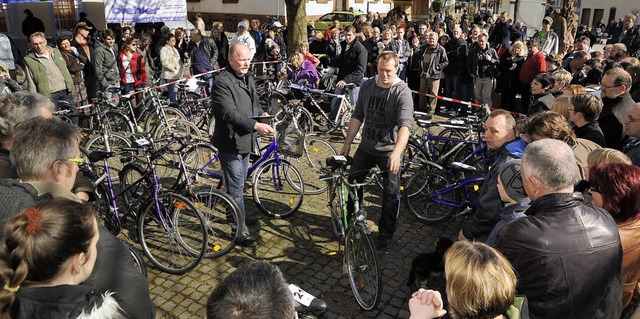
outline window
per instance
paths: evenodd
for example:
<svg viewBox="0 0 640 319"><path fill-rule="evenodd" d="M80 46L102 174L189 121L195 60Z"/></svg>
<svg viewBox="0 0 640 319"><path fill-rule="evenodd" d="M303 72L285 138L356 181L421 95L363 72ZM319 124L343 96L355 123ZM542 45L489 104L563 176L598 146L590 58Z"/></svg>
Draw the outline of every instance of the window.
<svg viewBox="0 0 640 319"><path fill-rule="evenodd" d="M76 22L75 5L73 0L54 0L53 2L54 14L56 18L57 28L60 29L66 29L73 30Z"/></svg>
<svg viewBox="0 0 640 319"><path fill-rule="evenodd" d="M330 14L326 14L319 19L319 21L326 21L330 22L334 21L334 16L336 16L332 13L328 13Z"/></svg>
<svg viewBox="0 0 640 319"><path fill-rule="evenodd" d="M590 25L589 23L591 15L591 9L588 9L586 8L582 10L581 24L586 25Z"/></svg>

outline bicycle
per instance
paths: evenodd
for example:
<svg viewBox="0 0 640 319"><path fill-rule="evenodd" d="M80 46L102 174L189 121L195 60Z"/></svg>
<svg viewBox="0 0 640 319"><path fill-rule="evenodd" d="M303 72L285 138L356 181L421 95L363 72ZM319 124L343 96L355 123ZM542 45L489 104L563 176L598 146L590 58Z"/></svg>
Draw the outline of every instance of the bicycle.
<svg viewBox="0 0 640 319"><path fill-rule="evenodd" d="M152 159L158 156L158 151L154 151L152 143L145 139L140 139L134 142L133 147L122 149L123 155L128 155L120 160L126 162L133 160L133 153L143 152L153 177L150 187L145 187L143 193L133 199L125 212L121 214L118 205L117 200L137 185L149 183L148 179L141 178L115 193L109 167L106 163L107 159L115 157L116 153L105 151L94 151L89 154L90 162L105 161L104 173L93 181L97 192L103 192L99 196L109 201L109 212L105 214L104 222L107 229L116 236L121 232L123 223L128 216L135 218L133 241L139 242L145 255L156 267L165 272L173 274L184 274L198 265L204 256L207 245L207 232L204 219L193 203L181 195L161 189ZM96 187L106 179L107 187Z"/></svg>
<svg viewBox="0 0 640 319"><path fill-rule="evenodd" d="M379 260L376 249L371 237L371 232L365 222L366 213L358 196L358 191L369 183L349 183L346 167L351 164L353 158L338 155L326 158L326 175L320 178L326 182L329 190L328 200L333 230L338 240L343 241L344 251L343 262L347 271L352 291L360 307L365 310L373 310L379 302L382 287L379 266ZM354 213L350 213L347 197L353 198L353 209Z"/></svg>
<svg viewBox="0 0 640 319"><path fill-rule="evenodd" d="M304 197L304 182L302 176L296 167L280 155L278 144L278 135L276 134L268 145L258 148L261 154L251 154L252 163L247 172L247 176L251 177L253 198L261 212L272 218L285 218L296 212L301 205ZM200 157L188 164L189 168L203 178L209 178L218 180L218 188L222 187L223 176L219 160L219 154L216 154L209 158ZM274 116L258 116L253 119L270 119ZM278 126L277 121L274 126Z"/></svg>
<svg viewBox="0 0 640 319"><path fill-rule="evenodd" d="M333 155L337 155L337 149L327 140L317 136L309 134L307 130L299 126L306 127L309 123L305 120L309 119L308 112L300 101L291 102L276 115L279 124L275 127L278 133L278 147L280 152L295 166L301 170L310 170L320 176L326 158ZM311 195L319 194L327 190L326 183L318 179L304 179L304 194Z"/></svg>
<svg viewBox="0 0 640 319"><path fill-rule="evenodd" d="M167 148L174 144L178 145L179 162L174 164L179 168L179 173L172 185L166 188L170 191L183 195L193 202L205 219L208 235L208 244L205 254L205 258L214 258L222 256L231 250L235 246L235 242L243 225L239 217L239 209L235 201L227 194L206 183L198 183L197 172L189 170L187 163L196 160L201 156L218 153L216 148L207 143L192 143L192 138L175 136L167 144ZM149 164L146 170L136 163L128 163L122 170L120 176L121 188L130 190L123 194L125 203L130 204L136 198L141 196L148 187L152 186L153 171L149 170ZM132 181L144 179L144 183L138 183L136 187L129 188Z"/></svg>
<svg viewBox="0 0 640 319"><path fill-rule="evenodd" d="M351 101L351 91L355 86L355 84L348 84L345 86L346 92L343 94L335 94L316 89L309 88L303 85L295 84L291 84L290 87L294 92L298 91L303 94L302 100L312 107L316 111L315 115L312 114L314 122L321 126L326 126L326 133L339 132L344 137L346 137L348 126L354 107ZM334 98L338 98L340 101L340 106L337 114L336 121L332 120L323 109L315 100L311 94L312 93Z"/></svg>

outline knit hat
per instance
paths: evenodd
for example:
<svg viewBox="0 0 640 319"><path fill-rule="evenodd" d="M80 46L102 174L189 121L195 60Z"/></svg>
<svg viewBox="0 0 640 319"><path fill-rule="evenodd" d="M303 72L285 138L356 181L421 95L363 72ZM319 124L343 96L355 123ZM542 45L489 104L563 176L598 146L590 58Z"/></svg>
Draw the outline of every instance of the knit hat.
<svg viewBox="0 0 640 319"><path fill-rule="evenodd" d="M512 199L519 202L527 198L528 196L526 193L522 180L521 173L521 165L520 160L509 160L501 165L500 168L499 177L504 189L506 194Z"/></svg>

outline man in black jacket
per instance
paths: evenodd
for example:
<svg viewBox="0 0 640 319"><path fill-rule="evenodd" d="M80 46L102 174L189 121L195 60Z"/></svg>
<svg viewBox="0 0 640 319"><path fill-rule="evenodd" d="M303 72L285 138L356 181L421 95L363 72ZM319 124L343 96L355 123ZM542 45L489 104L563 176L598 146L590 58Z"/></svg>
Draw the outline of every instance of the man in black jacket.
<svg viewBox="0 0 640 319"><path fill-rule="evenodd" d="M571 106L569 109L569 118L577 138L583 138L592 141L602 147L606 147L606 143L605 138L597 120L602 110L602 103L601 99L593 95L585 93L572 96L571 102Z"/></svg>
<svg viewBox="0 0 640 319"><path fill-rule="evenodd" d="M231 46L229 54L229 64L215 79L213 85L212 106L216 123L212 143L219 151L219 157L224 175L224 182L228 193L238 204L243 227L237 243L242 246L256 246L256 239L249 234L245 226L244 188L249 162L249 156L255 143L256 133L263 135L275 133L274 129L267 124L261 123L252 118L261 114L254 78L248 73L252 58L250 48L240 42ZM255 222L249 220L250 224Z"/></svg>
<svg viewBox="0 0 640 319"><path fill-rule="evenodd" d="M191 59L192 74L196 75L197 74L209 72L219 68L218 61L218 49L213 39L203 36L200 30L196 28L190 30L191 39L187 50ZM207 88L207 94L210 95L213 82L214 75L212 72L201 77L202 80L210 82Z"/></svg>
<svg viewBox="0 0 640 319"><path fill-rule="evenodd" d="M622 286L622 252L619 234L614 220L605 210L584 204L582 194L573 193L574 181L578 167L572 149L562 141L551 139L542 139L528 145L522 158L521 171L524 187L532 202L524 217L506 224L499 233L495 245L511 262L518 276L517 289L518 293L527 297L531 318L619 318L621 310Z"/></svg>
<svg viewBox="0 0 640 319"><path fill-rule="evenodd" d="M452 32L454 37L445 46L447 56L449 63L444 70L446 83L445 86L446 91L445 96L464 101L469 101L468 93L471 80L467 68L467 43L462 37L462 31L460 27L455 27ZM466 112L468 106L464 104L462 105L455 104L450 102L448 109L454 116L460 106L460 112Z"/></svg>
<svg viewBox="0 0 640 319"><path fill-rule="evenodd" d="M603 103L603 109L598 119L599 126L602 130L605 137L607 147L621 150L622 144L624 125L631 107L636 102L630 97L629 91L632 81L630 74L621 68L614 68L605 72L601 82L601 95Z"/></svg>
<svg viewBox="0 0 640 319"><path fill-rule="evenodd" d="M484 126L484 136L489 150L488 155L489 170L483 183L478 195L479 201L474 213L470 221L464 224L458 236L458 240L466 240L485 241L493 228L497 224L500 219L500 212L501 200L497 189L498 177L498 173L501 165L510 159L517 159L521 157L524 144L521 139L516 139L515 134L515 128L516 122L512 115L506 110L497 109L491 112Z"/></svg>
<svg viewBox="0 0 640 319"><path fill-rule="evenodd" d="M356 104L358 96L360 84L364 76L365 69L367 65L367 51L361 42L356 41L356 28L352 25L347 25L344 30L344 35L345 39L341 44L341 54L339 57L339 71L338 73L335 94L344 94L346 90L347 85L351 84L355 85L351 91L351 101L352 105ZM332 109L330 115L330 119L335 122L337 121L338 112L340 108L340 99L333 97L332 104Z"/></svg>

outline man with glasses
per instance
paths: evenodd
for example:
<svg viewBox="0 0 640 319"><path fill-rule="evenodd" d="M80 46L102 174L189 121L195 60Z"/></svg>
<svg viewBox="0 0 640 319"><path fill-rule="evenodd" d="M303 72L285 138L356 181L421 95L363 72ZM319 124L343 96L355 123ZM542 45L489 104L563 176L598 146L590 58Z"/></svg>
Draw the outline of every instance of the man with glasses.
<svg viewBox="0 0 640 319"><path fill-rule="evenodd" d="M65 198L79 202L83 201L71 191L83 159L79 150L80 131L77 127L56 118L46 119L40 116L35 116L18 127L12 138L12 145L10 160L20 180L3 180L0 184L0 220L16 214L32 206L39 200L47 198ZM126 245L103 226L98 226L100 237L97 246L97 258L94 270L87 281L94 286L96 295L111 292L129 318L155 318L155 308L150 299L147 279L132 265L130 252ZM50 115L46 110L40 110L43 116Z"/></svg>
<svg viewBox="0 0 640 319"><path fill-rule="evenodd" d="M630 109L629 114L626 120L625 134L631 139L623 148L623 152L631 159L633 164L640 167L640 103L635 103Z"/></svg>
<svg viewBox="0 0 640 319"><path fill-rule="evenodd" d="M603 109L598 119L599 124L605 137L607 147L620 150L623 146L622 141L624 134L624 128L631 106L635 103L629 92L632 81L631 75L622 68L618 67L608 70L603 77L601 83L601 95L603 103Z"/></svg>
<svg viewBox="0 0 640 319"><path fill-rule="evenodd" d="M585 93L575 95L571 99L571 105L569 109L569 119L572 124L573 130L577 138L581 138L589 140L597 144L602 147L606 147L606 142L602 131L597 121L599 115L602 110L602 101L597 97L593 95Z"/></svg>

